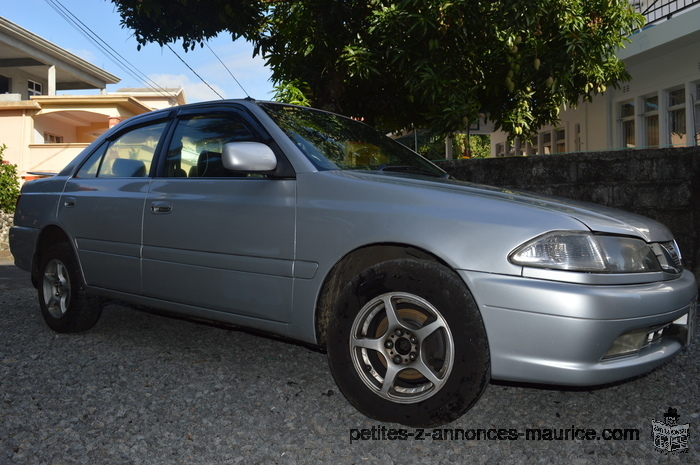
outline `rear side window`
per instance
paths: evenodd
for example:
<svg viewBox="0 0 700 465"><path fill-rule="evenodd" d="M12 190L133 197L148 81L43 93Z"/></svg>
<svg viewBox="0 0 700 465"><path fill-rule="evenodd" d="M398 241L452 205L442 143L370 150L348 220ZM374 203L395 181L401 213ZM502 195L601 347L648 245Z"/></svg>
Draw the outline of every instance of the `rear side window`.
<svg viewBox="0 0 700 465"><path fill-rule="evenodd" d="M80 169L77 174L77 178L102 177L146 177L150 171L158 143L168 122L160 122L152 125L138 127L122 134L114 140L103 143L89 158Z"/></svg>

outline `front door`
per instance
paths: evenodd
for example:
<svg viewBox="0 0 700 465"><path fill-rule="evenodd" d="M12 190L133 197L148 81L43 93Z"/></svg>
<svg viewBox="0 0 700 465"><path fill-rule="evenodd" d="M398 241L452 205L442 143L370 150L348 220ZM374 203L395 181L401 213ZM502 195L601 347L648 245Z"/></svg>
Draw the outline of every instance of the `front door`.
<svg viewBox="0 0 700 465"><path fill-rule="evenodd" d="M143 253L143 272L144 294L155 298L187 304L199 307L280 322L288 322L291 305L295 220L295 180L272 179L259 175L236 174L223 168L221 156L224 143L239 141L256 141L261 138L239 113L222 111L217 113L191 114L179 117L170 142L161 176L152 181L144 207Z"/></svg>

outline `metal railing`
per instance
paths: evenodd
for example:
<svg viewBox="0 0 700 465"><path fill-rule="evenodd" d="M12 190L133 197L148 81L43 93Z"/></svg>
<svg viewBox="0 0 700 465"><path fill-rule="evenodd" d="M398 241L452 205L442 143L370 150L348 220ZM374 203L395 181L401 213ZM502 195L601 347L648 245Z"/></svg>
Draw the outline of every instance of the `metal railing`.
<svg viewBox="0 0 700 465"><path fill-rule="evenodd" d="M632 1L635 10L641 13L646 17L647 25L667 20L679 13L690 8L700 5L700 0L647 0L645 1Z"/></svg>

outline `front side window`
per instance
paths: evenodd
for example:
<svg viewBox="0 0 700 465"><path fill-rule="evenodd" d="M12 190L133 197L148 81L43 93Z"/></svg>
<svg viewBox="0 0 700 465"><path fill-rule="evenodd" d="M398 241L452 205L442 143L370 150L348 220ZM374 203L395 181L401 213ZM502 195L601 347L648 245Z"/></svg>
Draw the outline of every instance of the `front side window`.
<svg viewBox="0 0 700 465"><path fill-rule="evenodd" d="M405 172L438 176L444 175L444 171L408 148L363 123L337 115L307 108L297 107L278 104L262 104L260 105L305 156L320 170L367 170Z"/></svg>
<svg viewBox="0 0 700 465"><path fill-rule="evenodd" d="M103 143L90 157L78 171L77 176L82 178L91 177L107 178L122 177L146 177L150 171L157 146L167 122L161 122L155 124L136 128L121 135L114 140Z"/></svg>
<svg viewBox="0 0 700 465"><path fill-rule="evenodd" d="M178 122L167 153L164 175L168 177L187 177L191 178L245 176L234 173L224 168L221 160L224 144L231 142L240 142L259 141L251 129L233 114L215 114L213 115L199 115L183 118Z"/></svg>

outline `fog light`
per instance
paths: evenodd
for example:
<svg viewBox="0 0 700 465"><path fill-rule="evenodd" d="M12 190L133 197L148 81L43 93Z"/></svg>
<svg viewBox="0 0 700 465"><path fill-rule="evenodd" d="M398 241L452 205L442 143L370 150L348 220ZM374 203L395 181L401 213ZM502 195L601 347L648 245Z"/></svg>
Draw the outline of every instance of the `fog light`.
<svg viewBox="0 0 700 465"><path fill-rule="evenodd" d="M638 329L626 333L618 337L613 343L603 358L603 360L619 357L633 355L643 348L653 343L659 342L665 330L670 325L658 326L660 327Z"/></svg>
<svg viewBox="0 0 700 465"><path fill-rule="evenodd" d="M638 352L648 341L649 330L645 328L628 332L620 336L616 339L608 350L603 358L604 360L606 359L634 354Z"/></svg>

